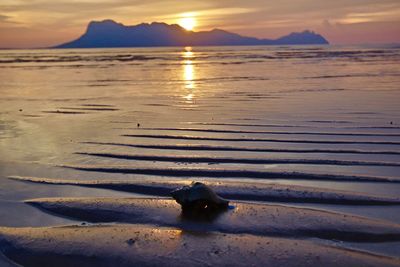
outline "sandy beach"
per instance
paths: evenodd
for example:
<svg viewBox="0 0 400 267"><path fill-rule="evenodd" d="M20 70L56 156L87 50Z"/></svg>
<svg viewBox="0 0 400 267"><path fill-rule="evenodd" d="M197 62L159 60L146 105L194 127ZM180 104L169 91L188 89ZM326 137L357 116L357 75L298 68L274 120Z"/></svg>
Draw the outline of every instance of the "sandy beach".
<svg viewBox="0 0 400 267"><path fill-rule="evenodd" d="M30 50L7 50L0 53L0 266L61 266L393 266L400 266L400 95L399 48L387 46L366 47L360 46L258 46L254 47L194 47L190 50L179 47L159 48ZM205 183L219 195L230 201L228 209L212 216L186 217L170 194L175 189L190 184L193 180Z"/></svg>

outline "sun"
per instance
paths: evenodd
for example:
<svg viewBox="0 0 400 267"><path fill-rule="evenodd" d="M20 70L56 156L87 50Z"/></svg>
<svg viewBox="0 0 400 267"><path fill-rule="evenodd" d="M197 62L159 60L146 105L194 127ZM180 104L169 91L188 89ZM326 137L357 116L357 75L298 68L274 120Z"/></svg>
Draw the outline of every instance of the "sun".
<svg viewBox="0 0 400 267"><path fill-rule="evenodd" d="M196 24L196 19L193 17L192 17L186 16L188 17L184 17L178 20L180 21L178 22L180 26L189 31L191 31L195 28Z"/></svg>

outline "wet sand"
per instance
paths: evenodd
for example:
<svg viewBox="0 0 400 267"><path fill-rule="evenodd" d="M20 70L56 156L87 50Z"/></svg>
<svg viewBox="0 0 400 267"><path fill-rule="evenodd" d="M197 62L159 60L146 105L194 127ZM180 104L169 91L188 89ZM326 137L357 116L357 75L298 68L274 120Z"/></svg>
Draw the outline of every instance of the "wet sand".
<svg viewBox="0 0 400 267"><path fill-rule="evenodd" d="M6 255L27 267L50 266L72 266L77 264L84 266L159 266L167 265L178 266L277 266L308 266L316 264L326 266L399 266L399 262L391 258L323 245L317 245L312 242L304 240L294 240L269 237L260 237L242 234L238 235L233 235L214 233L207 234L168 228L157 229L139 225L127 225L105 226L73 226L53 228L26 228L22 229L8 228L0 228L1 243Z"/></svg>
<svg viewBox="0 0 400 267"><path fill-rule="evenodd" d="M0 212L0 266L13 266L11 260L23 266L104 266L161 265L184 266L400 266L400 145L399 72L400 53L398 48L279 47L237 48L198 48L189 53L177 48L35 51L0 52L0 91ZM230 201L231 209L215 216L183 217L179 206L169 196L171 190L201 180Z"/></svg>

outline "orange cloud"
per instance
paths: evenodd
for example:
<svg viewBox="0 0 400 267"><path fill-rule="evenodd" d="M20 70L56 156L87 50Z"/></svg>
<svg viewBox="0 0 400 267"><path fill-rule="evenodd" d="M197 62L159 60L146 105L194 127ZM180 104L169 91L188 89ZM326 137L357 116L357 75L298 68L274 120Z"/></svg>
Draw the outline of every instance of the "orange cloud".
<svg viewBox="0 0 400 267"><path fill-rule="evenodd" d="M83 33L88 22L92 20L112 19L130 25L144 22L161 21L176 24L180 15L186 13L196 14L196 30L208 30L214 28L221 28L247 35L266 38L276 37L294 31L301 31L305 29L315 30L321 32L333 43L353 43L400 42L400 2L396 0L363 0L361 5L359 0L341 0L331 1L309 0L282 0L278 1L262 0L230 0L208 1L189 0L185 1L177 0L91 0L79 1L61 0L57 1L43 0L17 1L13 0L2 0L0 4L0 47L39 47L55 45L75 38Z"/></svg>

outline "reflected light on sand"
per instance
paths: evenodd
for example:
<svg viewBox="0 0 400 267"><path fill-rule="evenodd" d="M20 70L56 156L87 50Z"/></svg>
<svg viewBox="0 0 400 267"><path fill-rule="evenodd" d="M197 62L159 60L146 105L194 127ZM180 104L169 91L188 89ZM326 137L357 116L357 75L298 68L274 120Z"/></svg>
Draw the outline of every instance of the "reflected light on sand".
<svg viewBox="0 0 400 267"><path fill-rule="evenodd" d="M185 51L183 53L182 51L183 65L183 75L182 79L184 80L184 88L191 91L184 93L186 94L182 97L188 102L192 103L194 98L194 94L193 89L195 89L196 85L194 81L195 79L195 71L192 58L194 57L194 53L192 51L192 47L185 47Z"/></svg>

